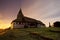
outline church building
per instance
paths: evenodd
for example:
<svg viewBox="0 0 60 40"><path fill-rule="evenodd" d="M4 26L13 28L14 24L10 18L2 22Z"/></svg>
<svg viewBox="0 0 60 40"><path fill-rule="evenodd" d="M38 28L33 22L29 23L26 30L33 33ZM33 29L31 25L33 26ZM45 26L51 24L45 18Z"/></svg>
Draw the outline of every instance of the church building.
<svg viewBox="0 0 60 40"><path fill-rule="evenodd" d="M13 25L10 25L14 28L34 28L41 27L45 27L45 24L38 20L31 18L24 16L21 9L20 9L18 13L17 18L10 23Z"/></svg>

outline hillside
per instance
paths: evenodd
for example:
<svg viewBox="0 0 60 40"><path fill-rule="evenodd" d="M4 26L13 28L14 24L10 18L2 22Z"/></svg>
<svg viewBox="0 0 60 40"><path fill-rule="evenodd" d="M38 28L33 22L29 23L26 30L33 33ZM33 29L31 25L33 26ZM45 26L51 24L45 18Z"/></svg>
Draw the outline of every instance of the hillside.
<svg viewBox="0 0 60 40"><path fill-rule="evenodd" d="M4 34L0 36L0 40L60 40L60 28L27 28L23 29L17 29L9 30Z"/></svg>

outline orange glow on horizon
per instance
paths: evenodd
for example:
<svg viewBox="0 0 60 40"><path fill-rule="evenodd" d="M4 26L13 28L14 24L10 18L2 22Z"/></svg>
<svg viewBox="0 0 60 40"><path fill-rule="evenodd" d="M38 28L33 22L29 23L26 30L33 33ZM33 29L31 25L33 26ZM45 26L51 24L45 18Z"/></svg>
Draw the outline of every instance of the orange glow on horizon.
<svg viewBox="0 0 60 40"><path fill-rule="evenodd" d="M10 27L11 25L12 24L2 22L1 20L0 22L0 29L5 29Z"/></svg>
<svg viewBox="0 0 60 40"><path fill-rule="evenodd" d="M0 24L0 29L5 29L10 27L10 24Z"/></svg>

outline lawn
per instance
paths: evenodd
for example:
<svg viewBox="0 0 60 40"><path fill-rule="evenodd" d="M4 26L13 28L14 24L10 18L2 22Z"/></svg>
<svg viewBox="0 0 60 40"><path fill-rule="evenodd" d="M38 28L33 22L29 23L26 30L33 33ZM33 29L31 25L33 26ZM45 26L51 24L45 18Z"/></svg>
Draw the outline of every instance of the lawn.
<svg viewBox="0 0 60 40"><path fill-rule="evenodd" d="M6 33L0 36L0 40L46 40L50 39L55 40L60 40L60 28L50 27L48 28L29 28L17 29L8 30ZM46 39L47 38L49 39Z"/></svg>

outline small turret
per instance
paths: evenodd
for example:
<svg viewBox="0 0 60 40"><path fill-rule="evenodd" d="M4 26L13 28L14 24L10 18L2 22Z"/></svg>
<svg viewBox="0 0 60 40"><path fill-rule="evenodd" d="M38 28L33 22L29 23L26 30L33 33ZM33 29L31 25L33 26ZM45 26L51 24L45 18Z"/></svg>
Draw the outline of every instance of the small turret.
<svg viewBox="0 0 60 40"><path fill-rule="evenodd" d="M51 27L50 21L49 23L49 27Z"/></svg>

